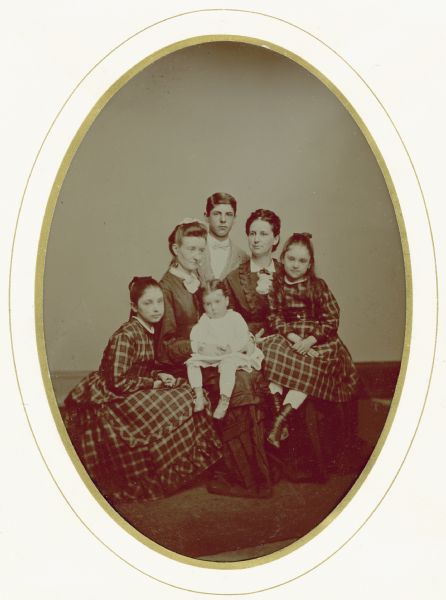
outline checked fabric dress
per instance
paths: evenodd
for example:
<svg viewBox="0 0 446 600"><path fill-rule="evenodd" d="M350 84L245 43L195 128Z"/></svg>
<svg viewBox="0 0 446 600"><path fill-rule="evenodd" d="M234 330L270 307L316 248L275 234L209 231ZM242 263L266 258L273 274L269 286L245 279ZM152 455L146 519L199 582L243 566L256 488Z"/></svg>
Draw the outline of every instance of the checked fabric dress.
<svg viewBox="0 0 446 600"><path fill-rule="evenodd" d="M268 319L271 332L278 334L265 339L261 346L265 356L264 369L267 379L288 389L300 391L308 395L334 402L345 402L351 399L358 381L356 370L349 352L337 334L339 322L339 305L323 279L316 279L315 292L311 301L307 289L307 280L291 284L280 274L276 277L273 288L268 297L270 311ZM317 357L302 355L293 350L286 337L291 331L303 338L313 335L317 341L313 347L318 353Z"/></svg>
<svg viewBox="0 0 446 600"><path fill-rule="evenodd" d="M124 482L124 487L139 489L139 496L155 499L172 493L192 480L221 458L221 444L214 432L210 412L193 413L193 392L184 380L178 380L174 388L153 388L158 371L154 369L154 340L148 330L135 318L131 318L114 333L105 349L99 370L88 375L74 388L65 401L64 420L74 446L87 471L95 482L101 476Z"/></svg>

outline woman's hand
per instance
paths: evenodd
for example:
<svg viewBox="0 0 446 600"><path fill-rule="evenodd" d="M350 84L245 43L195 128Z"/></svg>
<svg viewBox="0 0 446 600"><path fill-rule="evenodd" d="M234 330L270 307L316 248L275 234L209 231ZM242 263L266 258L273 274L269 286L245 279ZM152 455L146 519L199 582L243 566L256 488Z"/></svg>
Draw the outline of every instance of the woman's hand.
<svg viewBox="0 0 446 600"><path fill-rule="evenodd" d="M302 338L297 334L292 332L293 333L290 333L286 336L291 345L294 347L294 345L299 343L302 342Z"/></svg>
<svg viewBox="0 0 446 600"><path fill-rule="evenodd" d="M317 342L316 338L313 336L308 336L308 337L297 342L293 344L293 349L300 353L301 354L305 355L306 354L311 350L313 345Z"/></svg>
<svg viewBox="0 0 446 600"><path fill-rule="evenodd" d="M167 387L172 387L174 386L176 382L176 378L172 375L167 373L159 373L157 377L158 380L157 382L156 380L154 387L159 387L163 385ZM160 384L161 385L156 385L159 380Z"/></svg>
<svg viewBox="0 0 446 600"><path fill-rule="evenodd" d="M254 335L254 341L256 345L260 342L262 341L265 330L266 329L262 328Z"/></svg>

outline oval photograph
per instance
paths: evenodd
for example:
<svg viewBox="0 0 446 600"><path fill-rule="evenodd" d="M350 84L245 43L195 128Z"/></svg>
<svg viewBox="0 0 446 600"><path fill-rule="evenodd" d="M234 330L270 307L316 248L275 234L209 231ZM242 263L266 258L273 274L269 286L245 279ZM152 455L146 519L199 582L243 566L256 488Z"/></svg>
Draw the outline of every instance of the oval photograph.
<svg viewBox="0 0 446 600"><path fill-rule="evenodd" d="M207 565L244 561L274 554L306 536L334 512L364 470L379 439L395 393L403 352L406 323L406 288L402 241L395 209L382 171L365 135L338 95L294 59L253 43L220 40L180 47L142 68L108 99L78 146L61 185L50 226L43 276L43 319L46 359L57 404L68 436L66 445L81 475L132 528L179 559L208 561Z"/></svg>

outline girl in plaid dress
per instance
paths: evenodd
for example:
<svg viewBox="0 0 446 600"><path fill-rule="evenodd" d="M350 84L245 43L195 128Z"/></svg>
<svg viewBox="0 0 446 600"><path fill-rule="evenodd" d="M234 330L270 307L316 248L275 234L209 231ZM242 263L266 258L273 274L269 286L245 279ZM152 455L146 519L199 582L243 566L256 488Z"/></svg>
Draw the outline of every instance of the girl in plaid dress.
<svg viewBox="0 0 446 600"><path fill-rule="evenodd" d="M280 395L287 389L282 408L275 420L267 440L273 445L278 447L285 431L287 417L291 411L299 408L308 395L335 402L345 402L351 398L357 383L357 374L349 352L338 336L339 306L326 283L315 275L314 252L310 233L295 233L286 242L281 254L281 267L276 274L272 291L268 295L270 313L268 318L271 331L278 334L264 341L262 348L265 355L264 365L271 392Z"/></svg>
<svg viewBox="0 0 446 600"><path fill-rule="evenodd" d="M113 334L106 348L98 371L90 374L74 388L65 401L64 417L68 432L79 456L91 478L102 488L110 488L103 493L113 500L142 498L155 499L170 494L192 480L221 457L220 443L214 432L209 413L194 414L193 410L193 392L184 380L178 380L171 374L156 369L154 347L155 326L161 321L164 311L164 298L159 284L151 277L135 277L129 285L131 306L130 319Z"/></svg>

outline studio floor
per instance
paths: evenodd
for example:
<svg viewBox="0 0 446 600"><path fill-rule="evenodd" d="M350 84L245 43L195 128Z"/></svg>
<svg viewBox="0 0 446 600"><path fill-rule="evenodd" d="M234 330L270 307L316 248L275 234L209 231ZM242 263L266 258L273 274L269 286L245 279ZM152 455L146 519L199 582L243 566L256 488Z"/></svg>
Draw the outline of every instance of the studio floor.
<svg viewBox="0 0 446 600"><path fill-rule="evenodd" d="M269 499L234 498L209 494L204 485L183 491L169 498L156 501L124 504L115 507L120 514L140 532L163 547L186 556L214 561L243 560L259 557L281 549L301 538L319 524L339 503L356 479L355 475L340 475L330 477L327 483L293 483L283 479L275 485L273 497Z"/></svg>
<svg viewBox="0 0 446 600"><path fill-rule="evenodd" d="M283 476L274 486L272 498L263 499L243 498L219 496L207 492L204 479L168 498L152 501L116 503L113 509L136 530L160 546L183 556L213 561L238 561L260 557L282 549L299 540L321 523L334 511L349 492L363 471L376 444L387 417L398 372L395 366L390 370L377 372L375 368L363 368L363 392L358 396L354 433L350 444L331 456L327 455L327 479L322 483L313 478L304 455L295 470L298 481L291 481ZM52 378L56 397L60 404L67 392L79 379L79 375L65 376Z"/></svg>

